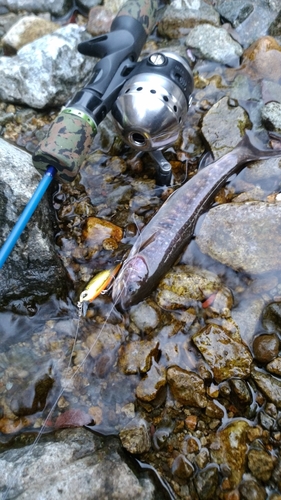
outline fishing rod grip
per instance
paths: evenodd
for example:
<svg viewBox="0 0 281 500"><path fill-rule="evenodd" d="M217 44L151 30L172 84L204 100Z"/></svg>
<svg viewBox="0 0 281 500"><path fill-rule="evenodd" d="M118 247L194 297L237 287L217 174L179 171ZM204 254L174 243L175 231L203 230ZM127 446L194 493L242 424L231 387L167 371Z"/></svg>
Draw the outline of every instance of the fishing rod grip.
<svg viewBox="0 0 281 500"><path fill-rule="evenodd" d="M99 124L109 112L127 78L128 74L134 67L148 35L155 26L159 12L159 0L128 0L123 6L113 21L110 33L79 44L78 50L84 54L102 58L94 67L93 74L87 85L75 95L52 123L46 136L38 145L33 155L34 166L43 174L50 164L56 168L59 180L63 182L70 182L75 178L88 153Z"/></svg>

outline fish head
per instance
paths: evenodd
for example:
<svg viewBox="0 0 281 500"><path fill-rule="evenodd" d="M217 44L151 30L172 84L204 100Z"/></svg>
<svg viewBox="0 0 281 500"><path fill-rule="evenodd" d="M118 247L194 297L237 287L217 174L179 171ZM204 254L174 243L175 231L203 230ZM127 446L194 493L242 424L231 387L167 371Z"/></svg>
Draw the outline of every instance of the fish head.
<svg viewBox="0 0 281 500"><path fill-rule="evenodd" d="M124 310L128 309L131 305L135 304L145 298L144 292L149 274L147 265L144 258L140 255L136 255L125 262L113 285L112 294L113 301L117 304Z"/></svg>

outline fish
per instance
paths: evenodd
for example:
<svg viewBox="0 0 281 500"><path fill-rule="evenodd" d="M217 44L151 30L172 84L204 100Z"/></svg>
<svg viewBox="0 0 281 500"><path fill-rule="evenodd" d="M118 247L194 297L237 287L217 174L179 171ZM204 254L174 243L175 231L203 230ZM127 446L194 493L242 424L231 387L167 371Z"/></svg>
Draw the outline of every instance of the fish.
<svg viewBox="0 0 281 500"><path fill-rule="evenodd" d="M112 299L123 311L145 299L157 286L164 275L175 263L193 236L196 224L199 218L210 206L216 194L232 174L237 173L250 161L258 160L281 156L281 138L272 134L272 139L276 141L276 149L269 148L252 130L247 130L244 136L234 149L210 164L199 170L197 174L176 190L172 194L164 203L156 214L142 230L123 263L122 268L112 287Z"/></svg>

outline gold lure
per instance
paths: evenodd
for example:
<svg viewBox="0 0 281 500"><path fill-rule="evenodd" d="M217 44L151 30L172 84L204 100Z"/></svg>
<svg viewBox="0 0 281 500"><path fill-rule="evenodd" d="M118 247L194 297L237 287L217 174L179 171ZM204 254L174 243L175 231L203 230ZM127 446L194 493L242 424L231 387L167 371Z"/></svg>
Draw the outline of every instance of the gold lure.
<svg viewBox="0 0 281 500"><path fill-rule="evenodd" d="M106 289L118 272L122 264L123 263L118 263L116 267L106 270L102 271L94 276L89 282L85 288L80 295L78 306L83 302L91 302Z"/></svg>

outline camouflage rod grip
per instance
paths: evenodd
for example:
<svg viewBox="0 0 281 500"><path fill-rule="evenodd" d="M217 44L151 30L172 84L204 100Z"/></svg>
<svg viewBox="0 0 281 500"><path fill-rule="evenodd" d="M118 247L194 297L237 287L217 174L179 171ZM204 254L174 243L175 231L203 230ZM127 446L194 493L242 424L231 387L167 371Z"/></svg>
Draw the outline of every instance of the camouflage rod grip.
<svg viewBox="0 0 281 500"><path fill-rule="evenodd" d="M87 116L84 116L82 112L74 110L69 111L66 107L58 116L52 124L46 136L37 147L33 156L33 162L35 167L43 174L48 166L51 165L57 169L59 179L63 182L71 182L76 176L82 163L86 157L97 131L95 123Z"/></svg>
<svg viewBox="0 0 281 500"><path fill-rule="evenodd" d="M159 9L159 0L128 0L122 7L117 16L118 17L126 15L132 17L141 23L147 35L151 33L155 26L157 21Z"/></svg>

